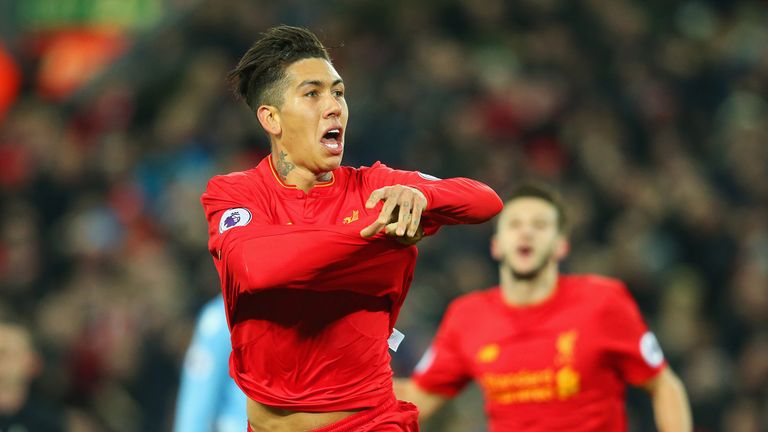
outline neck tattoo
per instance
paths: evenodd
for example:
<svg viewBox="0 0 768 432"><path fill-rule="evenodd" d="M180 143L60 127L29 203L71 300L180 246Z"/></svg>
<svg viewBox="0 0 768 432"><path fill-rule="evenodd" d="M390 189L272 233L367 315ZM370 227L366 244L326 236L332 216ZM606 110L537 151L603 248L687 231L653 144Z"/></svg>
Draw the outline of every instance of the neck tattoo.
<svg viewBox="0 0 768 432"><path fill-rule="evenodd" d="M276 169L278 173L281 177L283 181L287 180L288 174L295 168L294 164L286 160L287 153L280 151L278 159L276 165Z"/></svg>

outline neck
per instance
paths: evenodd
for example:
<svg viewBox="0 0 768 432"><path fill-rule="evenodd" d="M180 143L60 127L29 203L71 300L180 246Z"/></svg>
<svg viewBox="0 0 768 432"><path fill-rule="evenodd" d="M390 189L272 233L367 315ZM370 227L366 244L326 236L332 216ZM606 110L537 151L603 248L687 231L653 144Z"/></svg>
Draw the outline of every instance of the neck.
<svg viewBox="0 0 768 432"><path fill-rule="evenodd" d="M503 299L508 304L516 306L530 306L541 303L550 298L556 289L558 272L556 262L549 262L536 276L531 279L517 279L508 265L501 264L500 269L500 281Z"/></svg>
<svg viewBox="0 0 768 432"><path fill-rule="evenodd" d="M277 173L285 184L295 186L302 191L307 192L318 183L328 181L332 178L330 172L315 173L303 167L299 167L290 161L288 154L284 150L276 149L271 155L273 165Z"/></svg>
<svg viewBox="0 0 768 432"><path fill-rule="evenodd" d="M27 398L28 390L23 386L17 386L13 385L11 386L0 388L0 414L14 414L20 410Z"/></svg>

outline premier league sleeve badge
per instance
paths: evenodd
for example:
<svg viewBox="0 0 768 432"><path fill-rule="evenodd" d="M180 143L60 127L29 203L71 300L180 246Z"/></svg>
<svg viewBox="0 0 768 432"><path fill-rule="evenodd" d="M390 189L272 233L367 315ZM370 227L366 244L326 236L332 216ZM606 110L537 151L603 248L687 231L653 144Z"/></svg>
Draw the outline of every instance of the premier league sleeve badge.
<svg viewBox="0 0 768 432"><path fill-rule="evenodd" d="M222 214L219 225L219 232L220 234L232 228L239 226L245 226L252 220L252 214L247 208L233 208L227 210Z"/></svg>

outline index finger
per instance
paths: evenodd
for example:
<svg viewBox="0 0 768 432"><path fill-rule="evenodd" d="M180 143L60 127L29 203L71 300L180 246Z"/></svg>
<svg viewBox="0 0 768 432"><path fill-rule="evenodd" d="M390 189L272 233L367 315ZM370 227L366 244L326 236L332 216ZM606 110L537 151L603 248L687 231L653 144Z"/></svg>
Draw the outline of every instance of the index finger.
<svg viewBox="0 0 768 432"><path fill-rule="evenodd" d="M371 224L360 231L360 235L365 238L368 238L373 236L383 229L386 225L386 223L380 223L377 219Z"/></svg>
<svg viewBox="0 0 768 432"><path fill-rule="evenodd" d="M381 201L385 194L385 188L380 188L373 191L366 202L365 207L369 209L374 207L380 201Z"/></svg>

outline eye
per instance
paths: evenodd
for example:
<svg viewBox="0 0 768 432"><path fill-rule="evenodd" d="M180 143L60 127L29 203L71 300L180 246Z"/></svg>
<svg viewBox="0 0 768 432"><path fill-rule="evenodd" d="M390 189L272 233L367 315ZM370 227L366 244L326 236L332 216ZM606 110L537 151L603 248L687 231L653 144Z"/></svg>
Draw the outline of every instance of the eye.
<svg viewBox="0 0 768 432"><path fill-rule="evenodd" d="M533 224L534 228L541 230L548 228L549 224L547 221L543 220L535 220Z"/></svg>
<svg viewBox="0 0 768 432"><path fill-rule="evenodd" d="M305 92L305 96L310 97L316 97L318 94L319 93L315 90L313 90L306 93Z"/></svg>
<svg viewBox="0 0 768 432"><path fill-rule="evenodd" d="M333 90L332 92L335 97L339 98L344 97L344 91L342 90Z"/></svg>

